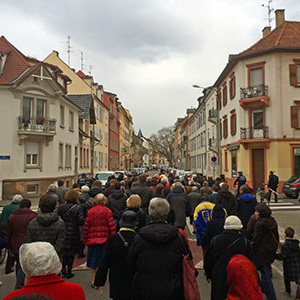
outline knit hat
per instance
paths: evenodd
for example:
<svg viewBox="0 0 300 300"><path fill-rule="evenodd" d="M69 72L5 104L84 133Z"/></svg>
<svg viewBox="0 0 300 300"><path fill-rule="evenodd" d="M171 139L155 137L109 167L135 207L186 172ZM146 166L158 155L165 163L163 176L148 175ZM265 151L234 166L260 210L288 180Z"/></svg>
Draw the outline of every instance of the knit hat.
<svg viewBox="0 0 300 300"><path fill-rule="evenodd" d="M243 228L243 226L240 219L236 216L232 215L228 217L227 217L225 221L224 229L227 230L239 230Z"/></svg>
<svg viewBox="0 0 300 300"><path fill-rule="evenodd" d="M119 222L120 227L124 227L133 228L137 226L138 224L138 220L137 216L135 212L131 210L128 210L124 211Z"/></svg>

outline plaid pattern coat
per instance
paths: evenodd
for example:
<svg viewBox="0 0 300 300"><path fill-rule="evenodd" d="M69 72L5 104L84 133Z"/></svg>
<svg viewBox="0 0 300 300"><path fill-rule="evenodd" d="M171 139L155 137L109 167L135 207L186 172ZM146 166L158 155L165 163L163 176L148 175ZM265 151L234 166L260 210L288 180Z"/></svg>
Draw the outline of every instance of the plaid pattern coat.
<svg viewBox="0 0 300 300"><path fill-rule="evenodd" d="M283 262L284 278L291 281L297 281L297 283L300 276L300 254L299 241L295 239L286 239L284 244L281 247L281 252L276 255L276 259L281 260L283 260Z"/></svg>

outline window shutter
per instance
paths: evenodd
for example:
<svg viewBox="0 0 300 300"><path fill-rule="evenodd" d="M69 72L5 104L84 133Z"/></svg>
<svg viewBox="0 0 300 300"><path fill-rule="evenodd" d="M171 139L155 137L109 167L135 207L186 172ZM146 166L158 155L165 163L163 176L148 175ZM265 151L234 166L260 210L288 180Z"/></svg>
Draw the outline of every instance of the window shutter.
<svg viewBox="0 0 300 300"><path fill-rule="evenodd" d="M297 128L299 127L298 112L298 106L291 106L291 127L293 128Z"/></svg>
<svg viewBox="0 0 300 300"><path fill-rule="evenodd" d="M290 79L290 85L292 86L296 86L297 84L297 65L295 64L291 64L289 65Z"/></svg>

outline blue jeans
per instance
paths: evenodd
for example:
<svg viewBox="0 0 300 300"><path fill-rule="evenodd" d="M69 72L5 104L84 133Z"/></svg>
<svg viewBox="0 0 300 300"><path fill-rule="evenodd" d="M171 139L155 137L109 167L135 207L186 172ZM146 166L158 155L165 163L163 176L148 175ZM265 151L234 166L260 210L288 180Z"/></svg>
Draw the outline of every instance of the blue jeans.
<svg viewBox="0 0 300 300"><path fill-rule="evenodd" d="M270 274L271 273L271 269L270 266L264 266L259 269L261 273L261 288L263 293L266 294L268 300L277 300L274 288Z"/></svg>

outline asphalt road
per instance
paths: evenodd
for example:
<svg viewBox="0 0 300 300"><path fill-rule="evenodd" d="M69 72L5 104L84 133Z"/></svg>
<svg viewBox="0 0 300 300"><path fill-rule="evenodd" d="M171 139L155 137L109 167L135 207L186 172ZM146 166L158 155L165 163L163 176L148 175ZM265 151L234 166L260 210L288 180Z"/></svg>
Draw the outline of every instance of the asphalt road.
<svg viewBox="0 0 300 300"><path fill-rule="evenodd" d="M293 227L296 232L296 238L300 239L300 224L299 220L300 212L300 206L295 199L287 199L282 196L279 200L279 204L270 203L273 212L272 214L278 224L280 237L283 242L283 233L285 228L289 226ZM96 290L90 286L91 282L90 271L85 269L83 270L74 270L75 276L68 281L80 284L83 288L87 299L110 299L109 296L108 284L105 285L104 292L101 296L97 295ZM277 295L278 300L292 299L295 295L296 285L292 284L292 297L289 297L283 294L284 287L282 267L282 263L276 260L272 266L273 272L273 281ZM15 283L15 274L13 273L6 275L4 273L4 264L0 266L0 279L3 283L3 285L0 289L0 300L11 291L13 290ZM206 281L203 270L199 270L199 275L197 279L201 296L201 300L210 300L210 284ZM199 248L192 241L192 249L196 262L202 259ZM187 227L186 231L189 239L193 240L195 238ZM77 262L77 265L83 263L84 259ZM201 263L196 265L201 266Z"/></svg>

